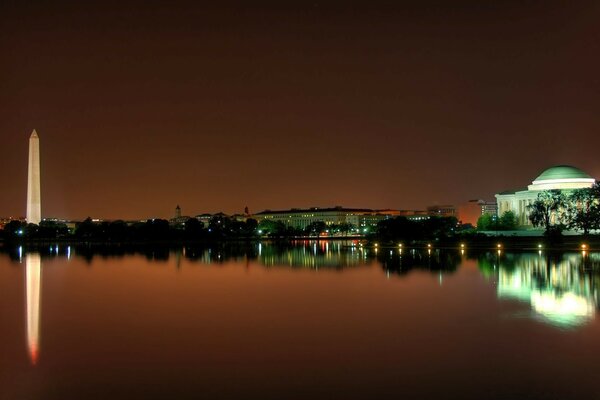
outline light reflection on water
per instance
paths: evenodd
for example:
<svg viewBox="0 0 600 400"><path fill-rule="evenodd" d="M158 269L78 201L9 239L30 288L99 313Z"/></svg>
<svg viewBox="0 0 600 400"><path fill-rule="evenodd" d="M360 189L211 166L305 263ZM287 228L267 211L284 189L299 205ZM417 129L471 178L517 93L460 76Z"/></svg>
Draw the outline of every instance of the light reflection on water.
<svg viewBox="0 0 600 400"><path fill-rule="evenodd" d="M437 275L441 286L445 274L452 274L458 269L462 261L468 258L464 248L443 250L399 248L380 251L359 246L357 241L311 241L305 240L286 245L267 243L250 244L239 248L235 246L208 248L190 246L173 248L161 247L137 248L73 246L63 246L62 252L58 245L49 246L44 256L66 257L69 261L73 255L82 257L91 263L94 257L124 256L141 253L150 261L167 261L174 257L176 267L181 269L181 260L185 259L204 264L219 264L224 262L257 260L264 268L285 267L317 270L321 268L336 269L356 268L377 262L385 272L386 277L406 275L414 270L425 270ZM600 253L573 253L547 254L540 251L536 253L515 253L489 252L475 254L479 268L485 277L492 278L497 287L497 295L500 300L516 300L531 305L532 317L559 327L573 327L585 324L594 318L600 303L598 289L600 282ZM23 248L19 246L16 251L19 260L26 259L28 341L32 362L36 361L38 349L37 339L39 312L41 272L41 256L37 251L24 254Z"/></svg>
<svg viewBox="0 0 600 400"><path fill-rule="evenodd" d="M579 253L547 254L539 252L533 253L507 254L501 258L488 255L479 258L479 267L489 276L493 276L497 281L497 293L499 299L512 299L527 303L531 306L532 316L550 324L560 327L574 327L585 324L593 319L600 304L598 294L600 271L598 267L598 254L584 255Z"/></svg>
<svg viewBox="0 0 600 400"><path fill-rule="evenodd" d="M41 268L41 259L39 254L35 253L31 253L26 255L26 265L25 269L26 277L26 299L27 337L27 341L30 360L33 365L37 363L39 351L39 329L41 298L41 279L42 275Z"/></svg>
<svg viewBox="0 0 600 400"><path fill-rule="evenodd" d="M231 279L231 266L252 269L287 271L296 270L308 273L286 275L285 285L293 285L294 279L304 279L307 274L321 280L320 271L331 271L335 274L325 274L321 279L329 279L339 273L373 279L371 271L380 271L378 279L383 281L416 283L411 277L418 277L420 282L435 282L435 286L425 286L429 302L410 305L384 302L381 307L391 310L369 321L390 329L390 323L381 318L396 318L393 310L401 305L420 317L409 317L413 324L409 327L420 334L411 341L427 335L426 326L435 323L426 319L443 305L434 302L448 301L444 294L445 285L449 284L455 296L461 294L453 284L455 276L461 279L474 273L481 281L487 292L495 293L499 305L516 304L528 310L527 319L546 330L576 332L594 323L597 310L600 305L598 290L600 283L600 255L596 253L545 253L478 252L462 249L432 249L390 248L369 249L352 242L324 242L302 241L288 245L269 243L207 247L189 246L173 248L151 247L147 248L70 246L46 246L42 249L4 249L16 265L24 266L22 274L25 284L25 310L26 330L20 340L25 342L30 365L39 368L46 358L40 344L41 316L42 303L41 288L44 274L54 274L53 268L43 268L45 262L68 266L81 270L83 265L98 273L113 259L140 259L140 254L146 259L145 268L173 270L177 276L185 278L200 270L211 270L218 279L219 272ZM379 298L378 290L371 281L356 304ZM340 327L349 323L357 306L347 302L349 309L340 309ZM398 293L409 291L409 286L387 286ZM438 329L453 329L452 315L448 315L448 321ZM468 302L477 307L480 299L468 293ZM364 353L362 362L376 363L369 353ZM443 346L426 342L414 345L427 351L427 345ZM471 294L472 283L463 283L462 289ZM60 313L55 307L46 307L44 313ZM477 336L478 325L474 324L468 333ZM481 328L481 336L490 335L489 328ZM389 340L401 332L391 328ZM45 301L58 293L44 292ZM285 323L278 328L289 336ZM118 269L109 272L114 276L123 273ZM337 332L338 326L332 321L330 328ZM341 292L337 284L337 292L333 288L332 296ZM142 268L134 273L146 274ZM215 301L209 296L202 301ZM202 315L194 314L201 322Z"/></svg>

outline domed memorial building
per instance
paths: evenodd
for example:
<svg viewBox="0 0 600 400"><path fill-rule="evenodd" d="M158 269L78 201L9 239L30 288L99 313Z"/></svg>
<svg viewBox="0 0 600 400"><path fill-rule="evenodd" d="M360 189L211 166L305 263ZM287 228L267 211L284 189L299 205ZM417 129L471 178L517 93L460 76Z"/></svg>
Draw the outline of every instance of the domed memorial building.
<svg viewBox="0 0 600 400"><path fill-rule="evenodd" d="M567 165L557 165L549 168L545 170L525 189L514 191L506 191L495 195L498 206L498 215L502 215L505 211L513 211L517 218L518 224L524 227L531 226L528 216L527 206L531 204L536 200L539 193L543 191L558 189L567 192L577 189L590 187L595 183L595 179L583 171L575 167Z"/></svg>

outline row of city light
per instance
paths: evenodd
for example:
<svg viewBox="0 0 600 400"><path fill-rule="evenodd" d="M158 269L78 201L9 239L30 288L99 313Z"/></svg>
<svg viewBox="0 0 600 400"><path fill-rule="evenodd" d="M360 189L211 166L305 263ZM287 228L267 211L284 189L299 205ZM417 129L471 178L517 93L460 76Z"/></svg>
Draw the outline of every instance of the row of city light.
<svg viewBox="0 0 600 400"><path fill-rule="evenodd" d="M588 245L586 244L581 244L580 248L581 248L582 251L587 251L588 249ZM503 246L500 242L496 246L497 250L501 250ZM465 249L467 244L461 243L460 246L461 249ZM539 243L537 247L538 247L539 250L543 249L543 244ZM398 246L401 250L404 247L402 243L399 243ZM430 249L433 247L431 243L427 244L427 248ZM374 243L374 248L378 249L379 245L378 243ZM363 245L361 242L359 245L361 248Z"/></svg>

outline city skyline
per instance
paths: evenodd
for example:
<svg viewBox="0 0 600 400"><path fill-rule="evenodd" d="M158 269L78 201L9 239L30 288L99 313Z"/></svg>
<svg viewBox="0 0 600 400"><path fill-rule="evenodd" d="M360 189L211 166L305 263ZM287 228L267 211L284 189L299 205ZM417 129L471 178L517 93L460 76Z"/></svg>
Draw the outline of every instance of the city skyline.
<svg viewBox="0 0 600 400"><path fill-rule="evenodd" d="M465 217L471 224L474 217L470 215L472 211L469 206L471 203L478 202L477 208L481 214L485 213L479 204L485 200L470 199L459 204L453 205L446 205L438 204L422 206L418 209L397 209L388 208L382 209L350 208L338 205L333 206L293 207L276 210L266 207L261 208L260 211L250 211L246 206L243 212L234 212L228 214L252 216L264 214L283 213L298 213L304 211L333 211L340 210L368 212L373 215L381 213L387 215L423 215L424 213L437 215L444 207L443 216L451 215L456 216L461 222ZM28 175L27 182L27 213L25 220L31 223L38 224L44 219L51 218L77 220L69 217L55 215L51 216L42 216L41 207L41 184L39 136L34 128L29 139ZM586 177L584 187L596 181L591 177L575 167L566 165L560 165L551 167L543 171L542 175L559 174L565 171L572 174L577 174ZM178 203L175 210L175 219L187 218L182 216L182 210ZM196 210L187 216L211 215L211 213ZM120 217L99 219L110 220L125 219ZM495 195L496 198L507 193L515 193L510 191ZM15 216L10 216L10 218L18 219L23 217ZM147 216L140 219L153 218L157 216ZM223 212L220 211L212 214L217 214ZM562 182L566 179L558 179ZM87 218L92 217L89 213ZM461 216L462 212L466 214Z"/></svg>
<svg viewBox="0 0 600 400"><path fill-rule="evenodd" d="M573 164L597 178L600 174L597 152L600 123L594 104L599 104L600 29L596 23L600 10L599 4L496 4L474 6L474 2L416 5L368 5L293 4L255 7L179 4L166 7L159 4L105 2L99 4L0 5L0 50L8 57L0 68L3 78L0 105L6 116L0 120L2 144L6 151L0 162L0 180L3 184L0 215L25 216L27 137L34 127L44 139L42 177L43 216L119 218L170 217L175 204L191 212L241 212L246 205L252 211L338 205L376 209L420 209L433 204L461 204L473 198L491 200L497 191L516 188L551 165Z"/></svg>

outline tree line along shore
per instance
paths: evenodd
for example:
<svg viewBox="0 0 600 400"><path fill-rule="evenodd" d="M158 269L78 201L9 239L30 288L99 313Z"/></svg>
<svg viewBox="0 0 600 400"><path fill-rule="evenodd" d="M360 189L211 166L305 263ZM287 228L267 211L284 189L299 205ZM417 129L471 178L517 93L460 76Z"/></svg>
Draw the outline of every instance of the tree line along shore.
<svg viewBox="0 0 600 400"><path fill-rule="evenodd" d="M351 227L327 225L323 222L312 224L305 229L294 229L279 223L258 224L256 220L250 219L243 222L221 216L211 221L207 227L193 217L182 224L175 225L166 220L158 219L130 224L123 221L97 222L87 219L77 224L74 230L69 230L65 224L44 221L38 225L14 221L10 222L0 234L2 241L9 244L66 242L66 243L124 244L156 244L209 243L239 241L255 241L266 240L286 242L300 239L321 240L352 240L365 246L385 248L396 248L400 246L416 248L426 248L430 246L437 248L454 248L467 247L471 249L497 249L499 245L504 249L563 249L600 248L600 235L593 234L564 236L555 234L543 236L514 236L509 232L498 231L497 235L489 236L471 228L459 225L455 217L433 217L428 219L417 221L402 217L391 218L380 222L371 233L361 236L350 236Z"/></svg>

